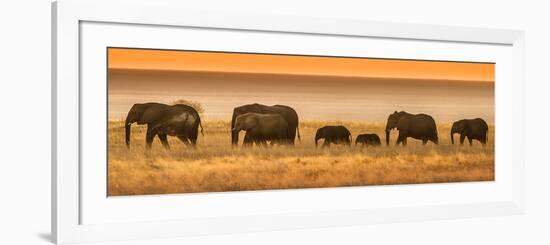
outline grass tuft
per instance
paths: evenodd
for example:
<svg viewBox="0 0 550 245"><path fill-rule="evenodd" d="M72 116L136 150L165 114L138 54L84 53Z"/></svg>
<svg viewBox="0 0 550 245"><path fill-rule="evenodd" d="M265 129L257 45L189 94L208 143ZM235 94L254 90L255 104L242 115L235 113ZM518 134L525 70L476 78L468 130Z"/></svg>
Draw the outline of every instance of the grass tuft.
<svg viewBox="0 0 550 245"><path fill-rule="evenodd" d="M352 133L353 137L361 133L377 133L384 142L384 123L367 123L359 121L305 121L300 124L301 141L296 140L296 147L277 146L268 148L232 148L230 141L230 121L203 121L205 136L199 136L198 144L195 149L187 148L174 137L169 137L170 151L163 149L157 137L150 151L145 150L145 126L132 126L131 148L127 150L124 140L124 124L121 120L109 122L108 192L109 196L181 193L234 191L253 190L378 185L477 181L494 181L494 127L490 126L489 143L485 148L475 141L474 147L451 145L449 137L450 124L438 124L440 146L429 143L425 146L410 138L406 147L384 146L376 148L361 148L337 146L326 149L316 149L314 143L315 130L325 125L345 125ZM396 139L396 132L392 132L391 139L393 145ZM455 143L459 140L456 134Z"/></svg>

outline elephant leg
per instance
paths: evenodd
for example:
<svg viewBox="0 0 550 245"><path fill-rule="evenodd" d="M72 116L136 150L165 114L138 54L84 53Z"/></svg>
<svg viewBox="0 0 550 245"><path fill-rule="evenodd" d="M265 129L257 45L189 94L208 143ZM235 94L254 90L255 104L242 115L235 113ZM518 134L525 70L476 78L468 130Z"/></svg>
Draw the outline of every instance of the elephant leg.
<svg viewBox="0 0 550 245"><path fill-rule="evenodd" d="M396 146L400 144L400 143L404 146L406 146L407 142L407 141L406 137L405 137L401 135L400 136L399 135L396 143Z"/></svg>
<svg viewBox="0 0 550 245"><path fill-rule="evenodd" d="M191 138L189 139L192 146L196 146L196 144L197 140L193 138Z"/></svg>
<svg viewBox="0 0 550 245"><path fill-rule="evenodd" d="M262 139L255 137L250 140L251 144L252 145L256 145L258 147L264 146L265 141Z"/></svg>
<svg viewBox="0 0 550 245"><path fill-rule="evenodd" d="M158 136L162 144L165 148L169 150L170 148L170 147L167 140L167 135L165 134L158 134Z"/></svg>
<svg viewBox="0 0 550 245"><path fill-rule="evenodd" d="M149 150L152 146L152 145L154 138L156 135L157 134L148 128L146 135L146 146Z"/></svg>
<svg viewBox="0 0 550 245"><path fill-rule="evenodd" d="M483 146L485 147L487 143L486 136L483 136L483 137L480 141Z"/></svg>
<svg viewBox="0 0 550 245"><path fill-rule="evenodd" d="M428 140L426 139L422 139L422 144L425 145L427 144Z"/></svg>
<svg viewBox="0 0 550 245"><path fill-rule="evenodd" d="M287 137L288 139L288 144L291 145L295 145L296 131L297 126L295 127L291 127L292 129L288 131Z"/></svg>
<svg viewBox="0 0 550 245"><path fill-rule="evenodd" d="M289 136L281 138L280 143L282 144L295 145L295 134L294 136L290 135Z"/></svg>
<svg viewBox="0 0 550 245"><path fill-rule="evenodd" d="M466 135L465 134L461 134L460 139L460 145L463 145L464 141L466 137Z"/></svg>
<svg viewBox="0 0 550 245"><path fill-rule="evenodd" d="M324 140L322 147L322 148L329 147L330 147L330 142L328 140Z"/></svg>
<svg viewBox="0 0 550 245"><path fill-rule="evenodd" d="M194 130L197 132L190 132L192 133L188 136L190 137L187 137L192 145L195 146L197 141L198 134L198 130Z"/></svg>
<svg viewBox="0 0 550 245"><path fill-rule="evenodd" d="M467 138L469 142L469 144L471 147L473 143L473 139L472 138L468 136Z"/></svg>
<svg viewBox="0 0 550 245"><path fill-rule="evenodd" d="M253 142L254 143L252 139L252 138L249 133L246 133L244 138L243 141L243 146L249 147L252 146Z"/></svg>
<svg viewBox="0 0 550 245"><path fill-rule="evenodd" d="M401 143L404 147L406 144L406 137L404 133L400 132L399 133L396 143L396 146L400 144Z"/></svg>
<svg viewBox="0 0 550 245"><path fill-rule="evenodd" d="M184 136L177 136L178 139L183 142L186 146L190 146L191 145L188 138Z"/></svg>

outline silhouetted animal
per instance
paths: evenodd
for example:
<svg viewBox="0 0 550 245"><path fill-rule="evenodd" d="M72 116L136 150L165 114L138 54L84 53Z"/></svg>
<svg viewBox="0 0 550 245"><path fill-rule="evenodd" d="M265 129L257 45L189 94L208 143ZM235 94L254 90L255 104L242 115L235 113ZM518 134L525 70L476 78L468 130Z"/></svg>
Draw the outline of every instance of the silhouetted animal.
<svg viewBox="0 0 550 245"><path fill-rule="evenodd" d="M316 149L318 145L318 140L324 139L323 148L328 146L332 143L337 144L344 144L350 146L352 141L351 134L349 130L343 126L326 126L319 128L316 132L315 141Z"/></svg>
<svg viewBox="0 0 550 245"><path fill-rule="evenodd" d="M288 142L289 127L287 122L282 115L278 114L245 113L236 117L235 122L235 126L232 130L232 132L237 134L242 130L246 131L246 134L244 138L243 146L251 146L253 142L257 145L266 145L266 141L271 141L271 143L287 144Z"/></svg>
<svg viewBox="0 0 550 245"><path fill-rule="evenodd" d="M474 139L482 143L480 144L486 145L488 138L488 125L483 119L479 118L473 119L465 119L454 122L451 129L450 135L452 144L454 144L454 134L459 132L460 136L460 144L462 145L466 137L469 141L470 147Z"/></svg>
<svg viewBox="0 0 550 245"><path fill-rule="evenodd" d="M438 135L436 125L434 120L431 116L424 114L412 114L402 111L399 112L395 111L394 113L389 115L387 122L386 129L386 144L389 146L390 130L396 127L399 132L398 139L397 137L396 145L400 144L407 145L407 138L410 137L416 139L422 140L424 146L428 141L432 141L433 143L438 144Z"/></svg>
<svg viewBox="0 0 550 245"><path fill-rule="evenodd" d="M361 144L363 146L379 146L381 145L381 141L379 136L376 134L361 134L356 137L355 145Z"/></svg>
<svg viewBox="0 0 550 245"><path fill-rule="evenodd" d="M169 149L169 145L167 139L167 135L175 136L187 145L195 146L198 136L198 127L200 126L202 131L202 127L200 117L196 110L190 106L181 104L173 105L169 105L157 103L146 103L142 104L134 104L128 113L125 122L125 141L128 148L130 145L131 123L136 123L139 125L147 124L146 141L146 146L150 148L156 134L165 148Z"/></svg>
<svg viewBox="0 0 550 245"><path fill-rule="evenodd" d="M284 105L280 105L268 106L256 103L239 106L234 108L232 117L231 128L232 130L235 126L235 121L238 116L247 113L272 114L280 114L287 122L290 130L287 136L287 143L293 145L297 134L299 140L300 139L299 128L298 130L299 122L298 115L294 109L288 106ZM238 138L238 133L232 131L232 144L237 146Z"/></svg>

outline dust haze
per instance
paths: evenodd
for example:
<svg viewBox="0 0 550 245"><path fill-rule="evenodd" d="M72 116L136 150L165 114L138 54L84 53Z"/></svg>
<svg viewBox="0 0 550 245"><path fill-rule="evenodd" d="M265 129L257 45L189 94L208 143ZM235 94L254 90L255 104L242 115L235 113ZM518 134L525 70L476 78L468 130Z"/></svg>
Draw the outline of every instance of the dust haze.
<svg viewBox="0 0 550 245"><path fill-rule="evenodd" d="M459 119L480 117L485 119L490 124L494 123L494 82L472 81L396 79L388 78L339 77L323 76L212 72L117 69L109 69L108 98L109 121L125 119L127 112L134 103L152 102L169 103L179 99L184 99L199 102L206 109L202 116L207 120L229 120L235 106L252 103L260 103L268 105L283 104L293 107L298 113L301 120L355 120L383 122L391 112L403 110L412 113L425 113L433 116L437 122L451 122Z"/></svg>

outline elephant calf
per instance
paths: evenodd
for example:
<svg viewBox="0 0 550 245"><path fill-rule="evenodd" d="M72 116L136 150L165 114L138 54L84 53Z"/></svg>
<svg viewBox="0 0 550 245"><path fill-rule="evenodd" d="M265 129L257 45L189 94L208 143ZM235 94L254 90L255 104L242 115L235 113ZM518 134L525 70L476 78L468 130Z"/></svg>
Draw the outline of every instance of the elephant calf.
<svg viewBox="0 0 550 245"><path fill-rule="evenodd" d="M328 146L332 143L337 144L343 144L351 146L352 137L350 131L346 127L342 126L325 126L318 129L316 133L315 140L316 149L318 145L318 140L324 139L323 148Z"/></svg>
<svg viewBox="0 0 550 245"><path fill-rule="evenodd" d="M454 122L451 129L450 135L451 139L451 143L454 144L454 134L459 132L460 136L460 144L462 145L465 138L467 138L471 147L473 139L480 141L482 145L486 145L488 138L488 125L483 119L479 118L474 119L465 119Z"/></svg>
<svg viewBox="0 0 550 245"><path fill-rule="evenodd" d="M361 134L356 137L355 145L361 144L363 146L379 146L381 145L381 141L379 136L376 134Z"/></svg>
<svg viewBox="0 0 550 245"><path fill-rule="evenodd" d="M254 143L258 145L266 146L266 141L271 141L271 144L277 143L282 144L288 144L289 125L283 116L279 114L246 113L236 117L235 121L235 125L232 129L232 134L237 134L243 130L247 132L244 138L243 146L250 146Z"/></svg>

